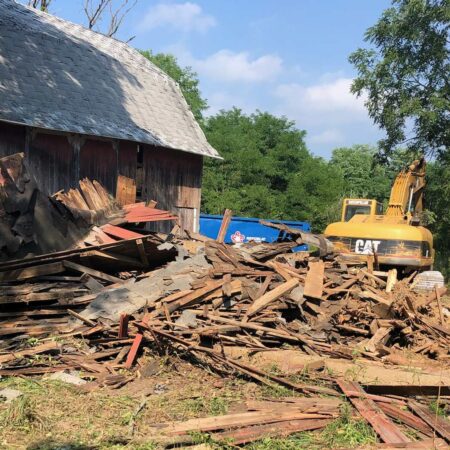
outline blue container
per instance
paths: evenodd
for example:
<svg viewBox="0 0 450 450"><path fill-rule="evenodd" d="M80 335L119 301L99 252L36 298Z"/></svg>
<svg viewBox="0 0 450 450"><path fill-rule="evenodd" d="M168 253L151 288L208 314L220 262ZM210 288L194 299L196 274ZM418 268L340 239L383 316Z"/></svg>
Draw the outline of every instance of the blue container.
<svg viewBox="0 0 450 450"><path fill-rule="evenodd" d="M255 242L274 242L278 239L280 232L279 230L259 224L260 219L256 218L237 217L233 216L225 238L225 243L238 243L254 241ZM200 233L208 237L215 239L217 236L222 222L223 216L219 215L200 214ZM269 220L273 223L284 224L291 228L295 228L303 231L310 232L310 225L308 222L292 221ZM295 248L294 251L304 251L308 249L308 245L302 245Z"/></svg>

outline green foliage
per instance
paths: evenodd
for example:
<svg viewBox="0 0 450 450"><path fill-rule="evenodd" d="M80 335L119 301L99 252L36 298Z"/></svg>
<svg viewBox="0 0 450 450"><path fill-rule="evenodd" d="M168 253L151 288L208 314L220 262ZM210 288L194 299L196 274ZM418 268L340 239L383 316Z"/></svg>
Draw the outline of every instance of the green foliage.
<svg viewBox="0 0 450 450"><path fill-rule="evenodd" d="M228 403L227 399L220 397L214 396L210 398L201 397L190 399L185 400L183 403L183 409L185 413L194 414L206 413L213 416L226 414L228 409Z"/></svg>
<svg viewBox="0 0 450 450"><path fill-rule="evenodd" d="M448 0L393 0L393 6L385 11L377 23L366 31L365 40L371 45L369 49L359 49L350 55L349 61L357 68L358 75L352 86L352 91L358 95L367 94L367 105L370 117L388 134L380 143L383 150L389 155L398 144L416 150L447 152L450 145L450 87L448 75L450 71L449 54L449 37L450 9Z"/></svg>
<svg viewBox="0 0 450 450"><path fill-rule="evenodd" d="M251 115L244 115L241 110L235 108L228 111L222 111L206 121L205 132L209 141L219 152L224 159L223 161L207 159L205 163L203 183L203 212L221 214L226 207L231 208L236 215L252 216L261 218L309 220L317 230L322 230L330 216L329 211L339 200L342 187L342 175L322 159L313 157L307 149L304 140L305 132L297 129L293 123L284 117L276 117L268 113L258 111Z"/></svg>
<svg viewBox="0 0 450 450"><path fill-rule="evenodd" d="M341 413L341 417L327 426L321 434L322 441L328 446L325 448L349 448L358 447L362 445L375 444L377 440L375 432L371 426L364 420L358 419L352 417L352 410L348 404L344 404Z"/></svg>
<svg viewBox="0 0 450 450"><path fill-rule="evenodd" d="M427 184L425 192L426 207L434 214L435 218L430 228L434 236L434 246L436 250L435 268L443 273L446 278L450 277L450 155L446 154L434 162L428 164L427 169Z"/></svg>
<svg viewBox="0 0 450 450"><path fill-rule="evenodd" d="M176 57L170 54L161 53L153 54L151 50L144 51L140 53L161 69L175 81L179 84L181 90L196 120L201 123L203 119L203 113L207 108L207 101L202 98L199 88L199 81L196 73L189 67L182 68L178 63Z"/></svg>
<svg viewBox="0 0 450 450"><path fill-rule="evenodd" d="M344 181L344 194L346 197L361 198L373 198L379 201L383 201L389 197L391 182L386 165L381 165L376 156L378 152L378 148L367 145L355 145L351 147L344 147L333 150L330 164L341 171Z"/></svg>
<svg viewBox="0 0 450 450"><path fill-rule="evenodd" d="M442 417L446 417L447 415L447 410L446 405L445 403L441 403L440 404L439 399L437 399L430 402L429 407L432 412L436 415Z"/></svg>
<svg viewBox="0 0 450 450"><path fill-rule="evenodd" d="M316 158L310 156L303 161L301 166L297 172L293 176L287 190L286 209L290 214L290 219L310 221L314 230L319 231L323 231L326 225L339 219L340 206L344 183L342 175L338 170L321 158Z"/></svg>

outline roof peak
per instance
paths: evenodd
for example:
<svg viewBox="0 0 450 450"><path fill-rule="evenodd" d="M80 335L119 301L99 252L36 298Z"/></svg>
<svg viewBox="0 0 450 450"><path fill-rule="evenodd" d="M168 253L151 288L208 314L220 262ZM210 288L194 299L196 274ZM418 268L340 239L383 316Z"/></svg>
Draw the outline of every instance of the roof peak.
<svg viewBox="0 0 450 450"><path fill-rule="evenodd" d="M0 0L0 58L4 64L0 64L0 92L2 99L0 106L0 120L20 123L41 128L129 140L157 145L194 153L218 157L217 153L208 143L175 81L130 45L55 16L20 4L12 0Z"/></svg>

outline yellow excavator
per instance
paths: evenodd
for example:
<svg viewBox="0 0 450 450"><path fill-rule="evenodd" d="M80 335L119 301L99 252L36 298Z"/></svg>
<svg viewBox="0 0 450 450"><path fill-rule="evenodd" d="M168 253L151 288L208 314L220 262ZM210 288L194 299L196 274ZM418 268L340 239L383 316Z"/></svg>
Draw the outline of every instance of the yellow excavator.
<svg viewBox="0 0 450 450"><path fill-rule="evenodd" d="M368 254L379 267L395 267L405 274L414 270L424 271L431 269L434 259L433 238L431 232L420 224L420 218L423 206L423 192L425 185L425 170L426 164L424 158L420 158L402 170L397 176L392 187L389 202L386 210L383 214L383 206L374 199L360 199L348 198L344 199L343 204L341 221L328 225L324 234L326 238L332 242L344 261L355 262L367 262Z"/></svg>

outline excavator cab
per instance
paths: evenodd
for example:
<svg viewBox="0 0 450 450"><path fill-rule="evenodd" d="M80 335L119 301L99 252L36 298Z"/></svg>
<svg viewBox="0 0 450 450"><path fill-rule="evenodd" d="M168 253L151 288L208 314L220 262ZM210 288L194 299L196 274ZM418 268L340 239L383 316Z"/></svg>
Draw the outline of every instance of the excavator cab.
<svg viewBox="0 0 450 450"><path fill-rule="evenodd" d="M375 200L373 199L357 199L347 198L343 201L341 221L346 222L350 221L354 216L358 214L375 216L383 214L383 205Z"/></svg>

